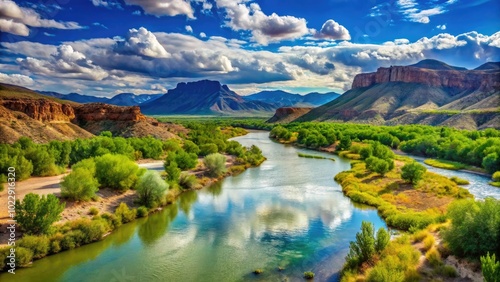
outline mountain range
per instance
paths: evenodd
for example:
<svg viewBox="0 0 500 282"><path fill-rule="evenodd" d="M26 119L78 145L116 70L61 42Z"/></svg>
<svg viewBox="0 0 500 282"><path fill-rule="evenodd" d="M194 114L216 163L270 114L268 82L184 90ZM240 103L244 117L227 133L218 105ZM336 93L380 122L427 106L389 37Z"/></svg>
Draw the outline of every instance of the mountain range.
<svg viewBox="0 0 500 282"><path fill-rule="evenodd" d="M499 107L500 97L500 63L487 63L473 70L451 66L435 60L424 60L414 65L406 66L393 66L386 68L380 68L375 72L356 75L353 81L352 88L337 99L314 109L298 118L297 121L349 121L361 123L386 124L386 125L419 123L423 124L452 126L465 129L472 129L494 127L500 127L500 111Z"/></svg>
<svg viewBox="0 0 500 282"><path fill-rule="evenodd" d="M334 92L330 92L322 94L317 92L309 93L305 95L295 94L280 90L276 90L272 91L264 91L254 94L246 96L243 96L243 99L250 101L259 101L267 103L274 105L278 107L314 107L322 105L327 103L339 97L341 95Z"/></svg>
<svg viewBox="0 0 500 282"><path fill-rule="evenodd" d="M46 96L57 98L62 100L66 100L75 102L80 103L103 103L120 106L132 106L141 104L149 101L153 101L163 95L161 94L143 94L137 95L130 93L123 93L115 95L111 98L91 96L92 95L84 95L76 93L63 94L55 92L47 91L35 91Z"/></svg>

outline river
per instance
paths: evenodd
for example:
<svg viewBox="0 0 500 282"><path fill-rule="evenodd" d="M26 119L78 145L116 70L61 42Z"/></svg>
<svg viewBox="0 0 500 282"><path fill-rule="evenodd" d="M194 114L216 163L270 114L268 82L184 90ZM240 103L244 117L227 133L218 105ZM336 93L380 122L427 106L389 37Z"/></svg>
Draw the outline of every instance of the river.
<svg viewBox="0 0 500 282"><path fill-rule="evenodd" d="M239 175L228 178L206 189L183 193L175 204L166 207L163 211L124 225L101 241L36 261L31 268L17 270L15 281L188 281L304 281L302 277L304 271L314 271L318 281L337 281L350 241L354 240L363 220L372 221L377 228L386 226L373 208L354 204L342 194L341 188L333 179L334 175L350 168L349 161L333 156L337 160L300 158L296 153L301 152L332 157L326 153L311 151L273 142L268 137L268 132L257 131L234 139L246 146L254 144L261 148L267 159L261 166L249 169ZM256 269L262 269L263 273L257 276L252 273ZM1 274L0 280L6 279L9 274Z"/></svg>

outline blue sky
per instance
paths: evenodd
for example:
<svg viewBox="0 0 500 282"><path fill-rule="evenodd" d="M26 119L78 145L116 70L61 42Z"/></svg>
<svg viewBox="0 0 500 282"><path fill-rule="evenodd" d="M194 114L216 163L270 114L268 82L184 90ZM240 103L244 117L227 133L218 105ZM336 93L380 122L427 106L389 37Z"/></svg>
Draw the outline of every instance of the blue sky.
<svg viewBox="0 0 500 282"><path fill-rule="evenodd" d="M208 79L218 80L244 95L267 89L281 89L296 93L337 91L341 93L349 89L355 74L374 71L379 67L411 64L427 58L437 59L453 65L474 68L488 61L500 61L500 2L493 0L430 0L426 1L404 0L383 1L369 0L318 0L314 1L292 0L78 0L20 1L0 0L0 82L17 84L34 89L108 96L123 92L144 93L164 93L180 82Z"/></svg>

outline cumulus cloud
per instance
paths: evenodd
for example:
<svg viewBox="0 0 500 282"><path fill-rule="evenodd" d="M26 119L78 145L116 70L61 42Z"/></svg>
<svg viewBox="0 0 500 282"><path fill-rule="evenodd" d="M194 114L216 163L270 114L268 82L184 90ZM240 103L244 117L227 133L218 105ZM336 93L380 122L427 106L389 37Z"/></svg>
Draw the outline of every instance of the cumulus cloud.
<svg viewBox="0 0 500 282"><path fill-rule="evenodd" d="M119 2L115 0L91 0L92 4L97 7L104 7L110 9L114 8L123 9L123 8Z"/></svg>
<svg viewBox="0 0 500 282"><path fill-rule="evenodd" d="M200 32L199 36L202 38L206 38L207 37L206 33L202 32Z"/></svg>
<svg viewBox="0 0 500 282"><path fill-rule="evenodd" d="M29 27L39 27L61 29L80 29L85 28L74 22L59 22L54 20L42 19L40 15L35 10L28 8L18 6L14 1L6 0L2 0L0 3L0 31L22 36L29 36Z"/></svg>
<svg viewBox="0 0 500 282"><path fill-rule="evenodd" d="M442 25L438 25L435 27L441 30L446 30L447 26L444 24Z"/></svg>
<svg viewBox="0 0 500 282"><path fill-rule="evenodd" d="M168 52L164 48L158 41L155 35L143 27L137 29L130 29L126 41L118 43L117 47L117 51L124 52L155 58L165 58L170 56Z"/></svg>
<svg viewBox="0 0 500 282"><path fill-rule="evenodd" d="M317 38L323 39L340 40L349 40L352 38L351 37L348 30L343 26L331 19L328 19L323 25L320 31L314 33L314 37Z"/></svg>
<svg viewBox="0 0 500 282"><path fill-rule="evenodd" d="M25 86L28 86L34 84L34 80L30 77L25 75L19 74L9 74L1 73L0 71L0 82L10 84Z"/></svg>
<svg viewBox="0 0 500 282"><path fill-rule="evenodd" d="M293 40L309 33L305 18L298 18L291 16L280 16L275 13L268 15L265 14L257 3L251 3L248 7L243 0L216 0L217 6L225 9L227 21L226 25L232 29L237 31L242 30L250 31L252 35L252 39L260 44L265 45L271 42L278 42L284 40Z"/></svg>
<svg viewBox="0 0 500 282"><path fill-rule="evenodd" d="M145 13L153 15L158 17L163 16L168 16L185 15L189 18L194 18L194 11L189 1L183 0L125 0L126 5L134 5L139 6L143 9Z"/></svg>
<svg viewBox="0 0 500 282"><path fill-rule="evenodd" d="M186 31L190 33L193 33L193 29L190 25L186 25L185 28Z"/></svg>
<svg viewBox="0 0 500 282"><path fill-rule="evenodd" d="M69 45L62 45L57 48L57 52L51 55L50 60L42 60L31 57L28 57L24 59L18 58L17 61L21 68L41 75L64 78L71 78L89 80L102 80L108 76L107 72L98 66L95 66L91 60L87 59L83 53L76 51Z"/></svg>

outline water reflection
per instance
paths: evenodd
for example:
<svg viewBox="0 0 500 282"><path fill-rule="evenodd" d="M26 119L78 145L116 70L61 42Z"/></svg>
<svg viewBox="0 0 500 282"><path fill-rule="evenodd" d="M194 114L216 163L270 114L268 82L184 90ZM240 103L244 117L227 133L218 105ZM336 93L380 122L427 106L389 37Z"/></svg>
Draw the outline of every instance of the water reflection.
<svg viewBox="0 0 500 282"><path fill-rule="evenodd" d="M163 212L157 216L153 215L149 216L144 223L139 226L138 235L142 242L147 245L151 245L164 235L168 228L170 224L175 218L178 212L178 203L174 203L166 207L165 207Z"/></svg>

